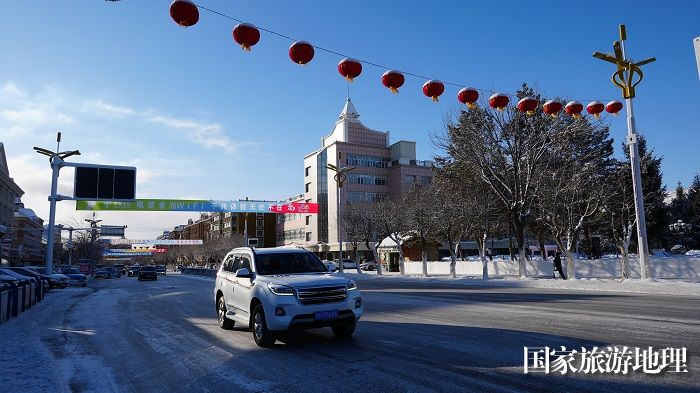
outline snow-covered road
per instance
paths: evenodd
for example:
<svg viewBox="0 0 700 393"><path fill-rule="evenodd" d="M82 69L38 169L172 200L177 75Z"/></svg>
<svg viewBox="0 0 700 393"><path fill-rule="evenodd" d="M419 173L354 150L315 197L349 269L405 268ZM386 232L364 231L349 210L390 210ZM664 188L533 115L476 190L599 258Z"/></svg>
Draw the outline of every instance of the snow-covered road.
<svg viewBox="0 0 700 393"><path fill-rule="evenodd" d="M239 328L229 332L218 328L212 296L213 281L170 275L151 283L128 278L93 282L90 288L72 288L51 293L45 301L15 319L0 326L0 387L3 392L45 391L106 392L205 392L209 391L330 392L554 391L607 391L616 392L663 391L694 391L700 384L700 298L693 296L602 292L536 288L511 288L452 285L448 283L401 280L362 280L360 285L365 299L365 313L352 340L336 340L329 329L295 333L283 337L272 350L257 348L249 331ZM689 373L654 375L595 375L523 374L523 346L582 348L614 344L636 347L687 347Z"/></svg>

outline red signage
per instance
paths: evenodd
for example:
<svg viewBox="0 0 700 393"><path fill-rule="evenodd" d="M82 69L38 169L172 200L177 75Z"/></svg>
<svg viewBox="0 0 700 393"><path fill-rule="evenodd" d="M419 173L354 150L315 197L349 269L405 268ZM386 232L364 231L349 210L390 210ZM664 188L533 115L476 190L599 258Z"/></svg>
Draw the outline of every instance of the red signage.
<svg viewBox="0 0 700 393"><path fill-rule="evenodd" d="M318 214L318 203L287 203L289 204L273 205L270 207L270 211L274 213L289 213L312 214Z"/></svg>

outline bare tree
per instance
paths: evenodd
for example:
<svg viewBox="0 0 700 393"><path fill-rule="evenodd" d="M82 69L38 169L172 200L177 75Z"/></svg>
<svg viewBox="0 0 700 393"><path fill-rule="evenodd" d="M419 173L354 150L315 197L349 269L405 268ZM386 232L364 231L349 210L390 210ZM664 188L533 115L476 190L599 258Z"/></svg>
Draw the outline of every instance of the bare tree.
<svg viewBox="0 0 700 393"><path fill-rule="evenodd" d="M357 216L358 222L358 228L361 228L362 236L361 236L366 248L372 252L374 260L377 265L377 275L382 275L382 265L379 258L378 249L381 242L382 236L380 236L375 211L379 208L377 203L365 203L354 204L356 211L360 214ZM375 241L378 237L378 241ZM374 245L370 244L374 242Z"/></svg>
<svg viewBox="0 0 700 393"><path fill-rule="evenodd" d="M362 274L357 250L360 244L362 244L365 239L365 230L363 213L360 206L356 204L347 207L341 219L341 225L345 238L344 240L350 243L352 250L352 254L356 264L356 269L358 274Z"/></svg>
<svg viewBox="0 0 700 393"><path fill-rule="evenodd" d="M425 185L414 184L405 196L404 201L404 212L406 219L406 227L411 229L406 232L409 242L419 244L421 248L422 260L422 270L423 276L427 276L427 260L428 246L432 243L434 243L438 228L437 210L434 201L436 187L429 184Z"/></svg>
<svg viewBox="0 0 700 393"><path fill-rule="evenodd" d="M508 106L503 112L480 108L460 112L458 118L447 125L445 134L433 137L433 142L444 150L450 158L477 174L490 188L493 198L501 203L508 212L512 223L520 252L519 265L519 277L525 277L525 242L524 229L527 222L531 218L534 198L538 194L544 176L550 171L551 163L548 156L557 134L565 124L541 113L531 116L527 116ZM532 90L525 86L518 93L518 97L535 96Z"/></svg>
<svg viewBox="0 0 700 393"><path fill-rule="evenodd" d="M565 124L560 130L550 152L552 156L549 160L555 163L545 183L546 187L540 187L538 196L539 218L548 228L560 248L565 252L567 259L567 277L576 279L575 268L574 250L587 220L597 213L606 192L607 175L612 164L613 142L609 137L608 128L600 123L593 124L585 119L568 119L562 120Z"/></svg>
<svg viewBox="0 0 700 393"><path fill-rule="evenodd" d="M403 199L395 200L389 200L387 199L373 204L373 218L377 232L381 239L388 237L397 244L399 256L399 268L401 276L405 275L404 257L402 248L403 234L406 229L406 218L404 214L404 206L405 204Z"/></svg>

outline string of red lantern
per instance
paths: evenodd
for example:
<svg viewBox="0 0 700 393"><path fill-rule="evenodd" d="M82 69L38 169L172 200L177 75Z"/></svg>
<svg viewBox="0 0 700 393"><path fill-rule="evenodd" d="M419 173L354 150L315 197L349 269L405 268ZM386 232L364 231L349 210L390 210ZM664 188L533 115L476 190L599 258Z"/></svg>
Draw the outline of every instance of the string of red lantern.
<svg viewBox="0 0 700 393"><path fill-rule="evenodd" d="M338 66L338 72L350 83L362 73L362 63L387 70L382 76L381 83L393 93L398 93L398 88L404 84L405 78L404 74L427 80L423 86L423 93L434 101L438 102L438 97L444 93L445 85L461 87L457 95L457 100L471 109L476 108L479 95L479 91L493 93L488 100L489 106L500 111L504 111L510 101L509 95L504 93L470 87L466 87L462 84L434 80L418 74L393 70L383 65L364 60L353 59L341 53L302 41L298 41L289 36L267 29L255 26L215 10L196 4L190 0L174 0L170 7L170 16L179 26L188 27L195 25L199 20L199 8L237 22L232 32L233 38L244 50L250 51L252 46L258 43L260 38L260 30L293 41L289 49L289 57L295 63L302 65L309 63L314 57L315 49L343 57ZM543 104L542 109L543 113L555 117L560 113L563 107L565 113L579 119L584 108L579 101L571 101L563 105L560 101L550 100ZM610 114L617 115L623 107L621 102L614 100L605 105L594 99L586 107L586 111L598 119L604 110ZM533 115L536 111L539 104L535 98L526 97L519 100L516 107L519 111L528 115Z"/></svg>

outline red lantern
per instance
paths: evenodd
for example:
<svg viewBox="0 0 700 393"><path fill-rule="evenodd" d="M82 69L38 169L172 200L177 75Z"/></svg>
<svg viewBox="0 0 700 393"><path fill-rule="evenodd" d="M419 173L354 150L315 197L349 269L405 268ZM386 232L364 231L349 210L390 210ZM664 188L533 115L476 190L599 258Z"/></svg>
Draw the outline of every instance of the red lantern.
<svg viewBox="0 0 700 393"><path fill-rule="evenodd" d="M245 50L250 51L252 46L258 43L260 37L260 33L258 29L253 25L248 23L240 23L234 27L232 35L234 40Z"/></svg>
<svg viewBox="0 0 700 393"><path fill-rule="evenodd" d="M508 104L509 102L509 97L506 95L501 93L497 93L492 95L489 99L489 104L491 107L496 109L500 111L503 111Z"/></svg>
<svg viewBox="0 0 700 393"><path fill-rule="evenodd" d="M405 82L405 78L403 74L398 71L390 70L385 72L382 76L382 83L385 87L389 88L392 93L398 93L398 88L402 86Z"/></svg>
<svg viewBox="0 0 700 393"><path fill-rule="evenodd" d="M518 102L517 106L518 110L530 116L534 114L536 109L538 105L538 101L534 98L530 97L524 97Z"/></svg>
<svg viewBox="0 0 700 393"><path fill-rule="evenodd" d="M362 71L362 66L360 62L354 59L348 58L344 58L338 65L338 71L348 82L352 82L354 78L358 77Z"/></svg>
<svg viewBox="0 0 700 393"><path fill-rule="evenodd" d="M600 119L600 113L602 113L605 108L604 104L598 101L593 101L587 105L586 109L589 114L593 115L596 119Z"/></svg>
<svg viewBox="0 0 700 393"><path fill-rule="evenodd" d="M558 101L554 100L548 100L543 106L543 111L544 113L553 117L557 117L558 113L562 110L562 103Z"/></svg>
<svg viewBox="0 0 700 393"><path fill-rule="evenodd" d="M580 102L576 101L571 101L566 104L565 108L565 112L570 115L577 119L581 117L581 113L583 109L583 105Z"/></svg>
<svg viewBox="0 0 700 393"><path fill-rule="evenodd" d="M292 44L289 49L289 56L292 61L296 63L301 65L305 65L313 59L315 53L314 48L311 44L305 41L297 41Z"/></svg>
<svg viewBox="0 0 700 393"><path fill-rule="evenodd" d="M621 102L613 100L606 104L605 110L609 113L614 114L612 115L618 116L623 107L623 105Z"/></svg>
<svg viewBox="0 0 700 393"><path fill-rule="evenodd" d="M468 108L472 109L476 108L476 104L475 104L479 97L479 93L476 89L469 87L461 89L458 93L458 99L460 103L467 104Z"/></svg>
<svg viewBox="0 0 700 393"><path fill-rule="evenodd" d="M193 2L189 0L176 0L171 3L170 10L170 14L172 19L179 25L184 27L188 27L194 25L198 22L199 18L199 14L197 6Z"/></svg>
<svg viewBox="0 0 700 393"><path fill-rule="evenodd" d="M439 97L444 91L444 84L438 80L428 80L423 86L423 92L427 97L431 97L432 101L437 102Z"/></svg>

